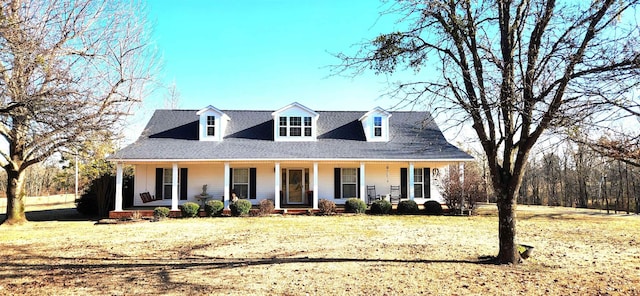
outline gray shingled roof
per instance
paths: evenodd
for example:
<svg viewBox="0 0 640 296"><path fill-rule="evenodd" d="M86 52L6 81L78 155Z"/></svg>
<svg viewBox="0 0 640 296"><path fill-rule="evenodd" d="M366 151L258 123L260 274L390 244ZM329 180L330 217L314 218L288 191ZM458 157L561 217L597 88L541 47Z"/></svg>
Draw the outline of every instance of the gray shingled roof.
<svg viewBox="0 0 640 296"><path fill-rule="evenodd" d="M231 118L222 142L198 141L198 122L197 110L156 110L140 137L133 143L114 154L110 159L115 160L150 160L154 159L193 160L275 159L279 160L294 159L342 159L403 160L473 159L471 156L448 143L428 112L409 112L405 111L393 112L390 118L390 142L366 142L361 123L357 120L367 112L344 111L316 111L319 115L317 126L318 141L309 142L274 142L272 111L255 111L221 110Z"/></svg>

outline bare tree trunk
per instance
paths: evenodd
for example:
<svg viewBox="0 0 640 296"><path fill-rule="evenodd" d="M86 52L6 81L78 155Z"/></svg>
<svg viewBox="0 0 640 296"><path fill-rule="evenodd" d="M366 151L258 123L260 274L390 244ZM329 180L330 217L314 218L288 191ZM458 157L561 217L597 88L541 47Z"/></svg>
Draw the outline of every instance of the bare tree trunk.
<svg viewBox="0 0 640 296"><path fill-rule="evenodd" d="M515 240L516 240L516 228L515 199L504 194L498 197L497 203L499 220L499 252L496 259L500 263L518 263L520 259Z"/></svg>
<svg viewBox="0 0 640 296"><path fill-rule="evenodd" d="M623 186L622 169L622 165L621 161L618 161L618 191L616 197L615 206L615 210L613 211L617 214L618 211L620 207L620 203L622 202L623 195L623 191L624 187Z"/></svg>
<svg viewBox="0 0 640 296"><path fill-rule="evenodd" d="M24 187L25 179L23 171L13 169L10 166L5 167L8 177L6 194L7 192L7 210L5 223L9 225L20 224L27 222L25 212L25 192Z"/></svg>
<svg viewBox="0 0 640 296"><path fill-rule="evenodd" d="M629 176L628 172L629 168L628 167L628 163L625 163L625 173L626 191L626 201L627 199L626 206L626 214L629 214L630 212L630 197L631 195L629 183Z"/></svg>
<svg viewBox="0 0 640 296"><path fill-rule="evenodd" d="M640 194L638 194L638 184L636 184L636 181L633 181L633 196L635 196L636 202L636 211L635 209L636 214L640 214Z"/></svg>
<svg viewBox="0 0 640 296"><path fill-rule="evenodd" d="M604 195L605 201L604 201L607 213L608 215L610 210L609 207L609 197L607 191L607 177L605 177L604 180Z"/></svg>

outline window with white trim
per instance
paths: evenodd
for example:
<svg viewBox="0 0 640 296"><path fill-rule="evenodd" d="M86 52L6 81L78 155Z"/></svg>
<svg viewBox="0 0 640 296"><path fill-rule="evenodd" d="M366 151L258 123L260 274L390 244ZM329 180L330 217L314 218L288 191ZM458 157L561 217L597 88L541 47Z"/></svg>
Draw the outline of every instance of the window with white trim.
<svg viewBox="0 0 640 296"><path fill-rule="evenodd" d="M163 179L162 190L163 188L162 197L164 199L171 199L172 197L173 175L173 169L169 168L164 168L163 171ZM178 194L180 191L180 174L178 174Z"/></svg>
<svg viewBox="0 0 640 296"><path fill-rule="evenodd" d="M286 127L288 126L287 121L288 123L287 117L279 117L279 135L282 136L287 136L288 133L287 132L288 128Z"/></svg>
<svg viewBox="0 0 640 296"><path fill-rule="evenodd" d="M234 192L238 198L249 198L249 168L234 168L233 171L232 181L233 179L232 187Z"/></svg>
<svg viewBox="0 0 640 296"><path fill-rule="evenodd" d="M346 198L357 197L357 168L341 168L341 197Z"/></svg>
<svg viewBox="0 0 640 296"><path fill-rule="evenodd" d="M415 198L422 198L425 196L424 193L424 180L423 169L421 168L414 168L414 190Z"/></svg>
<svg viewBox="0 0 640 296"><path fill-rule="evenodd" d="M301 117L300 117L292 116L294 117L289 117L289 124L290 126L289 135L293 137L293 136L297 137L302 135L301 130L302 120L301 122Z"/></svg>
<svg viewBox="0 0 640 296"><path fill-rule="evenodd" d="M377 137L381 137L382 135L382 117L378 116L374 117L374 136Z"/></svg>
<svg viewBox="0 0 640 296"><path fill-rule="evenodd" d="M287 117L282 115L279 119L279 137L287 137L285 136L293 137L312 137L312 118L310 117L293 116Z"/></svg>
<svg viewBox="0 0 640 296"><path fill-rule="evenodd" d="M312 122L311 117L304 117L304 136L307 137L311 137L312 135Z"/></svg>
<svg viewBox="0 0 640 296"><path fill-rule="evenodd" d="M209 136L215 136L215 116L207 116L206 121L206 135Z"/></svg>

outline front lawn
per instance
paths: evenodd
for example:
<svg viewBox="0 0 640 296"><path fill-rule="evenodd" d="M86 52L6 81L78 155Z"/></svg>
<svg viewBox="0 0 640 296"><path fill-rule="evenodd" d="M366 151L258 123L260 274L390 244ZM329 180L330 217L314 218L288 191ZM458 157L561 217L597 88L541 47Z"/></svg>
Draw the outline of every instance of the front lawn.
<svg viewBox="0 0 640 296"><path fill-rule="evenodd" d="M330 217L312 216L171 219L160 221L110 225L95 225L93 221L43 221L15 227L0 226L0 293L38 295L90 294L99 295L165 294L300 295L337 295L494 294L512 295L623 294L638 295L640 291L640 217L622 215L606 216L599 212L522 207L518 215L519 241L535 247L531 258L516 266L499 266L481 263L480 257L497 253L497 218L491 214L472 217L343 215Z"/></svg>

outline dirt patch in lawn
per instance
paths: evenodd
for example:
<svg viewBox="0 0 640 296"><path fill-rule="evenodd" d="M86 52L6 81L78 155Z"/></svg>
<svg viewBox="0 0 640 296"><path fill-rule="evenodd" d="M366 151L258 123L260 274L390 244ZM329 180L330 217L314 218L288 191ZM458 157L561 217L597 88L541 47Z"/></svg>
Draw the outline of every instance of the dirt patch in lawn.
<svg viewBox="0 0 640 296"><path fill-rule="evenodd" d="M474 217L388 216L335 216L331 217L289 216L279 217L170 219L158 222L98 225L93 221L75 221L68 219L28 223L22 226L0 226L0 294L57 295L93 294L98 295L181 295L185 294L278 295L349 295L483 294L504 295L585 295L640 295L640 217L631 215L607 215L580 211L519 207L518 232L519 241L535 247L532 257L519 266L502 266L486 264L478 258L497 254L497 218L489 211Z"/></svg>

